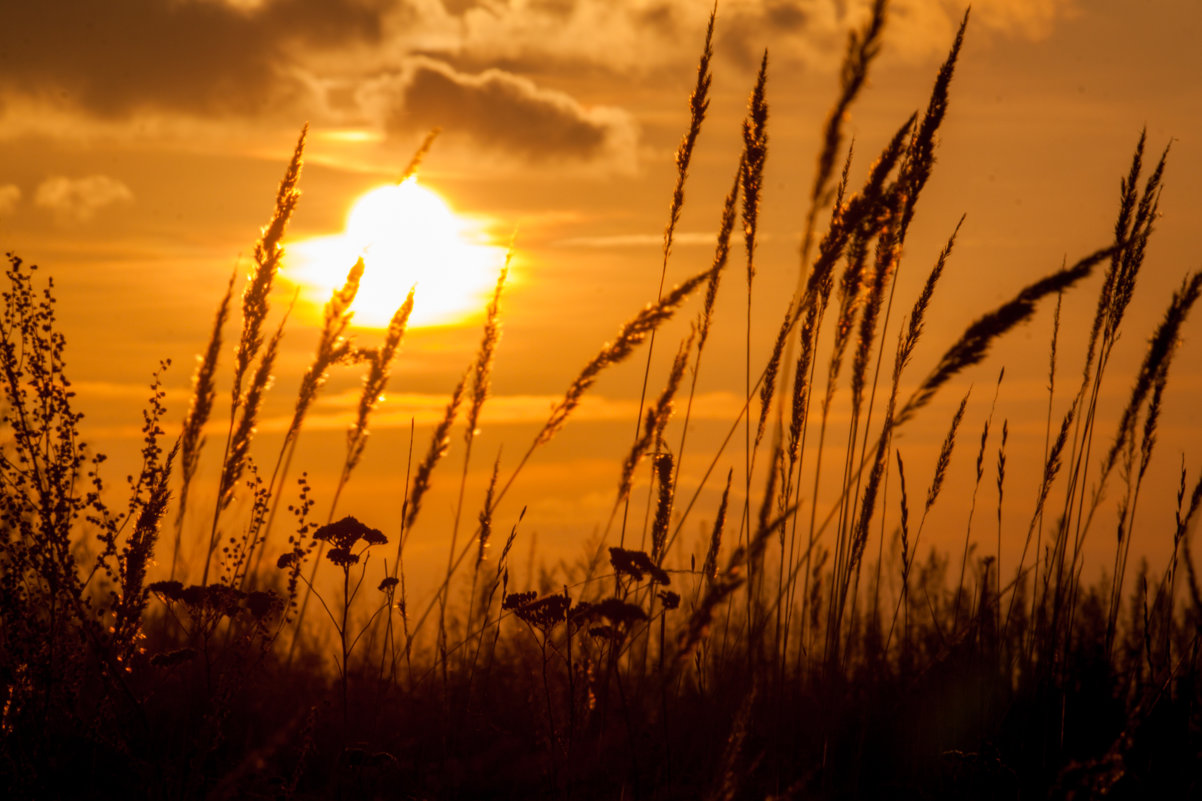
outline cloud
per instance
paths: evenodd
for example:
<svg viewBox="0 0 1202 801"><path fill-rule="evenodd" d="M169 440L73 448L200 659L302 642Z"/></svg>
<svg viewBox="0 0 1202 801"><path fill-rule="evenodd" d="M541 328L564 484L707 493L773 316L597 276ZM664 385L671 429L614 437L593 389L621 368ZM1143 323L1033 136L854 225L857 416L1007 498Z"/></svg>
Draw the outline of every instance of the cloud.
<svg viewBox="0 0 1202 801"><path fill-rule="evenodd" d="M987 28L1033 40L1042 40L1050 36L1057 22L1075 15L1078 11L1076 0L979 0L972 5L972 14Z"/></svg>
<svg viewBox="0 0 1202 801"><path fill-rule="evenodd" d="M357 87L405 69L412 113L453 112L441 90L472 106L461 114L481 136L481 109L518 109L541 130L551 155L577 157L630 132L628 117L588 108L521 80L588 82L603 74L653 79L665 70L676 76L696 62L710 4L690 0L228 0L56 0L52 3L0 2L0 28L7 34L0 52L0 101L35 101L42 109L81 111L95 119L121 121L155 112L204 119L280 117L347 122L341 100ZM871 0L722 0L715 35L718 61L755 64L765 46L772 50L774 64L836 68L849 30L863 19ZM892 0L887 49L911 60L942 56L963 10L964 0ZM1041 39L1076 9L1077 0L976 0L972 30ZM505 118L492 140L499 148L533 155L526 130Z"/></svg>
<svg viewBox="0 0 1202 801"><path fill-rule="evenodd" d="M541 87L529 79L495 68L473 74L460 72L444 63L420 56L410 60L403 72L375 80L359 93L360 104L372 110L390 135L421 132L437 126L443 128L448 137L466 137L481 147L515 155L530 161L562 160L607 161L626 165L633 159L637 135L633 120L627 112L613 107L586 107L566 93Z"/></svg>
<svg viewBox="0 0 1202 801"><path fill-rule="evenodd" d="M18 203L21 196L21 191L19 187L11 184L0 185L0 216L8 215L14 211Z"/></svg>
<svg viewBox="0 0 1202 801"><path fill-rule="evenodd" d="M649 73L667 66L672 68L696 60L710 4L690 0L646 0L616 3L611 0L545 0L536 3L517 0L412 0L408 45L462 64L499 64L529 72L580 65L627 74ZM767 46L775 59L833 69L842 57L847 31L863 21L873 0L725 0L719 6L715 36L717 56L753 66ZM912 59L942 56L966 5L962 0L893 0L887 34L891 46ZM1073 14L1078 0L981 0L973 3L974 28L1025 38L1046 38L1058 21Z"/></svg>
<svg viewBox="0 0 1202 801"><path fill-rule="evenodd" d="M6 30L5 45L0 51L0 92L73 106L102 117L122 116L151 108L196 114L227 113L252 114L277 105L305 90L296 74L306 51L377 41L381 35L381 18L387 0L267 0L257 3L210 0L56 0L52 3L13 2L0 5L0 30Z"/></svg>
<svg viewBox="0 0 1202 801"><path fill-rule="evenodd" d="M106 175L95 175L77 179L60 176L49 178L38 186L33 201L38 206L51 210L61 222L87 222L103 207L122 202L133 202L133 192L123 183Z"/></svg>
<svg viewBox="0 0 1202 801"><path fill-rule="evenodd" d="M755 65L765 47L770 49L774 60L797 61L820 68L833 68L843 58L847 32L863 24L873 0L737 0L720 7L716 49L742 64ZM967 5L963 0L891 0L885 34L886 50L910 61L923 61L944 56ZM1059 22L1076 14L1077 0L973 0L971 29L974 36L981 32L1033 40L1045 39Z"/></svg>

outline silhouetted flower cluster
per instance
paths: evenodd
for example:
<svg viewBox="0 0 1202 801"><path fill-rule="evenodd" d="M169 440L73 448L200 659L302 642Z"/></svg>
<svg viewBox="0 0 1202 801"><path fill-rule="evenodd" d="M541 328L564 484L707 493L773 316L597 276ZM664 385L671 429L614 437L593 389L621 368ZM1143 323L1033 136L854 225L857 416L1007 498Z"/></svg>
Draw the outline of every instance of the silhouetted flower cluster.
<svg viewBox="0 0 1202 801"><path fill-rule="evenodd" d="M193 618L213 616L233 618L240 614L245 614L256 621L267 621L284 609L284 599L273 591L254 591L246 592L223 584L197 585L184 586L176 580L153 582L148 589L162 598L168 604L177 603L182 604Z"/></svg>
<svg viewBox="0 0 1202 801"><path fill-rule="evenodd" d="M352 516L348 516L338 521L319 528L313 535L316 540L328 542L331 546L326 555L333 562L341 567L348 567L358 563L359 555L352 550L358 542L363 541L368 546L387 543L387 537L378 530L367 526Z"/></svg>
<svg viewBox="0 0 1202 801"><path fill-rule="evenodd" d="M566 620L571 603L567 593L550 595L537 600L535 591L527 592L510 594L505 597L502 608L512 610L519 619L534 627L547 631Z"/></svg>
<svg viewBox="0 0 1202 801"><path fill-rule="evenodd" d="M617 642L625 638L629 626L640 621L647 619L647 614L640 606L627 602L615 597L611 597L595 603L581 602L570 612L569 619L574 627L579 628L587 626L589 634L596 638L607 639ZM599 625L589 625L595 623Z"/></svg>
<svg viewBox="0 0 1202 801"><path fill-rule="evenodd" d="M645 576L650 576L651 582L665 585L670 584L670 579L666 571L656 565L647 553L640 551L628 550L618 547L609 547L611 564L618 575L628 575L641 582Z"/></svg>

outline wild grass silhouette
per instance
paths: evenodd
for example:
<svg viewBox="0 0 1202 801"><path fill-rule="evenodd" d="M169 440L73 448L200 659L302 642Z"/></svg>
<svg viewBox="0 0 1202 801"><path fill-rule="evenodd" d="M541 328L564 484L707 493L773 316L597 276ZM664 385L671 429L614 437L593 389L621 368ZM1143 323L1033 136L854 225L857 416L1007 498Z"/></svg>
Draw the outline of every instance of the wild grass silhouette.
<svg viewBox="0 0 1202 801"><path fill-rule="evenodd" d="M1122 181L1113 239L979 316L920 379L907 375L943 274L953 261L958 224L906 312L894 292L908 230L932 170L968 15L937 75L926 110L903 122L862 179L845 149L844 123L878 56L887 3L877 0L865 25L850 35L836 102L826 122L802 238L802 271L771 351L756 362L748 328L742 391L746 401L725 442L745 430L743 476L728 472L718 506L704 510L678 486L696 383L738 216L742 223L749 304L754 282L759 189L770 129L767 55L757 76L710 267L655 295L578 373L513 467L497 461L471 535L463 485L500 335L504 271L488 308L482 341L407 483L401 530L394 539L336 508L366 445L371 422L420 292L402 300L380 347L362 350L345 336L362 262L327 303L318 344L270 475L263 477L253 455L256 421L273 372L284 322L271 325L270 292L299 192L306 132L289 162L242 294L232 367L220 364L236 297L231 277L194 379L194 394L179 436L167 435L159 372L144 413L142 467L117 506L75 409L51 280L9 253L0 329L3 443L0 447L0 771L8 797L295 798L911 798L1190 797L1200 793L1202 730L1198 639L1202 605L1189 544L1202 502L1202 480L1182 473L1168 563L1127 567L1132 538L1145 535L1136 512L1177 342L1202 289L1202 272L1187 275L1156 329L1118 420L1103 419L1097 403L1157 216L1167 152L1149 164L1143 136ZM544 587L513 587L508 562L521 523L493 516L532 456L563 429L600 374L647 347L647 376L663 324L704 293L698 324L676 351L666 386L650 402L648 380L601 547ZM1046 428L1035 503L1007 493L1009 422L985 419L976 456L972 505L960 552L920 551L924 527L965 433L967 395L952 417L926 491L893 437L1008 333L1055 300ZM465 407L465 456L445 574L431 599L411 599L405 586L404 548ZM365 381L337 485L325 489L289 476L298 435L332 367L362 369ZM201 571L177 561L190 496L224 369L229 371L230 411ZM1060 304L1097 272L1102 281L1080 379L1061 419L1052 416L1054 393L1069 366L1057 363ZM693 152L708 107L714 19L710 16L662 246L665 276ZM1082 583L1084 547L1108 484L1121 486L1112 579L1094 587ZM997 490L995 554L975 551L976 492L992 471ZM635 473L649 460L653 503L643 532L627 513ZM689 516L710 521L701 564L673 549ZM1030 521L1017 564L1002 565L1002 516ZM851 389L847 432L828 424L840 379ZM678 438L668 436L675 397L688 391ZM333 665L322 660L316 642L331 631L339 644ZM337 592L321 593L318 573L338 575ZM707 461L709 483L723 454L688 454ZM817 478L840 475L834 498ZM152 575L156 554L170 572Z"/></svg>

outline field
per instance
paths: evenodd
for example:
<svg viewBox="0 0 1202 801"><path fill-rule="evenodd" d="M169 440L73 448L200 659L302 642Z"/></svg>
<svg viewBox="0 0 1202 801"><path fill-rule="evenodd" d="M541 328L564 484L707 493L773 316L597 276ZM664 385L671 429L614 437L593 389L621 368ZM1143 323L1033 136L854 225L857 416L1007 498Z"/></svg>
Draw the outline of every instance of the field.
<svg viewBox="0 0 1202 801"><path fill-rule="evenodd" d="M414 442L398 532L376 530L338 502L358 469L419 293L402 302L378 347L354 346L347 334L362 261L331 298L279 449L258 448L257 427L287 321L273 293L302 179L306 132L289 159L244 286L231 277L198 364L182 428L157 375L145 407L140 471L124 485L108 479L74 403L70 355L47 272L9 253L0 327L0 679L0 783L9 798L535 798L616 799L1194 797L1202 793L1202 600L1190 547L1202 504L1202 462L1187 452L1166 531L1138 503L1156 459L1161 408L1202 282L1202 271L1186 272L1151 332L1124 324L1154 231L1170 153L1138 134L1130 162L1116 166L1113 237L989 307L955 340L927 341L945 270L955 270L956 225L945 245L914 297L893 294L911 224L933 170L968 16L952 42L923 111L899 123L890 141L848 143L846 117L867 86L887 19L883 1L849 38L802 222L801 273L772 349L753 353L751 327L758 217L770 128L767 55L753 88L709 267L651 297L577 373L561 364L568 387L522 455L498 458L482 499L463 490L501 336L507 273L499 275L477 351L428 441ZM518 569L522 518L493 515L505 496L537 496L522 471L563 431L601 374L626 362L667 379L645 389L628 452L613 468L612 509L573 563ZM1041 309L1054 311L1052 331L1026 358L1048 364L1046 410L1025 465L1007 457L1030 432L990 415L970 431L964 377ZM299 436L334 367L361 370L362 392L337 483L312 485L294 457ZM744 365L724 381L746 401L722 444L703 454L690 447L690 415L707 345L718 339L745 349ZM405 547L434 484L459 487L445 568L429 593L410 593ZM662 250L666 276L693 153L707 113L714 20L711 16L679 149ZM953 470L972 471L969 513L952 551L924 546L924 527ZM907 459L895 436L942 402L954 409L932 470ZM1080 363L1066 360L1059 325L1061 304L1082 298L1094 312ZM1107 369L1120 332L1148 347L1134 376ZM746 325L711 326L718 293L747 293ZM1102 582L1087 580L1086 543L1113 543ZM1131 559L1132 541L1170 542L1164 562ZM682 343L656 338L689 308L697 320ZM679 481L684 456L710 465L701 487ZM201 461L219 467L216 487L197 491ZM1112 416L1098 398L1117 385L1126 401ZM1035 497L1011 490L1017 472L1035 477ZM915 366L919 345L936 354L925 376ZM433 135L414 156L404 177L418 173ZM746 454L731 465L722 454L731 440ZM462 442L462 475L445 456ZM707 534L698 549L687 538L701 525ZM1005 371L980 392L998 393Z"/></svg>

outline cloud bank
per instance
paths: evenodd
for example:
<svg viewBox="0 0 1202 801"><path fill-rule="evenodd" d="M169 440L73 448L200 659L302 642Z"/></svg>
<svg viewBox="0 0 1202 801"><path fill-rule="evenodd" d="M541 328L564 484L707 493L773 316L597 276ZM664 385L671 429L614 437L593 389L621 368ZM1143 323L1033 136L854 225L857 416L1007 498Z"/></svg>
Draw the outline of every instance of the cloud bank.
<svg viewBox="0 0 1202 801"><path fill-rule="evenodd" d="M619 96L606 107L589 107L563 89L621 77L635 81L655 81L667 70L686 75L695 65L710 4L690 0L150 0L56 0L50 3L12 2L0 4L0 30L7 32L0 54L0 106L14 123L30 118L29 105L46 113L31 118L51 120L64 110L95 122L131 122L156 115L184 119L293 122L308 119L316 126L364 123L395 134L442 125L449 133L526 160L629 160L636 146L636 129ZM865 17L871 0L722 0L716 31L717 70L734 64L752 68L764 47L771 48L776 69L836 68L849 30ZM893 0L888 50L909 59L942 57L964 8L964 0ZM975 0L974 29L1011 36L1041 39L1075 9L1076 0Z"/></svg>

